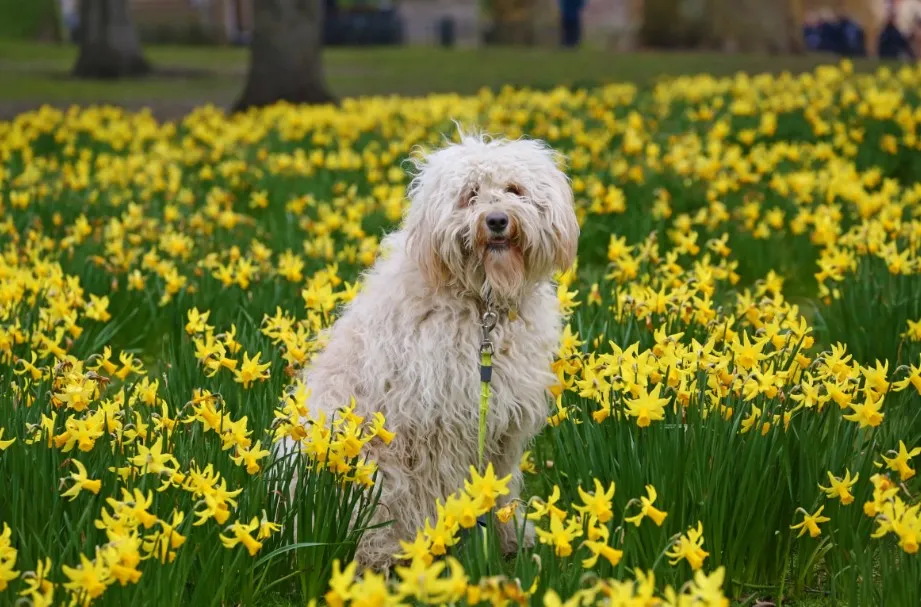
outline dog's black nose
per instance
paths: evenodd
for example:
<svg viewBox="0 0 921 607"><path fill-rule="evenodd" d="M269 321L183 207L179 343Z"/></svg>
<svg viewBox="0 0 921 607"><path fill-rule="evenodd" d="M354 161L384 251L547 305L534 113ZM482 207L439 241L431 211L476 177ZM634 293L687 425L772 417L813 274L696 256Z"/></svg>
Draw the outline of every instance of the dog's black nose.
<svg viewBox="0 0 921 607"><path fill-rule="evenodd" d="M505 213L495 212L487 215L485 220L488 227L492 232L500 233L504 232L508 225L509 221L508 217Z"/></svg>

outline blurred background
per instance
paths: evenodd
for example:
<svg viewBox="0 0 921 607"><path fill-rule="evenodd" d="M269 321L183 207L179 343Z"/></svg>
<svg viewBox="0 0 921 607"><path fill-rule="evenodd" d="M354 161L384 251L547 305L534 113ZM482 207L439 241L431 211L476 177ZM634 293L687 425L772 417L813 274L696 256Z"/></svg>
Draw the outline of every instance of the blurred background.
<svg viewBox="0 0 921 607"><path fill-rule="evenodd" d="M237 110L281 100L296 102L334 101L349 96L389 94L416 95L437 92L475 93L479 88L508 85L538 87L577 86L619 81L644 84L663 76L702 72L720 76L737 72L802 71L845 55L854 59L857 69L867 69L881 61L912 60L920 48L921 0L0 0L0 119L44 105L111 103L134 109L149 107L158 117L175 118L204 103Z"/></svg>

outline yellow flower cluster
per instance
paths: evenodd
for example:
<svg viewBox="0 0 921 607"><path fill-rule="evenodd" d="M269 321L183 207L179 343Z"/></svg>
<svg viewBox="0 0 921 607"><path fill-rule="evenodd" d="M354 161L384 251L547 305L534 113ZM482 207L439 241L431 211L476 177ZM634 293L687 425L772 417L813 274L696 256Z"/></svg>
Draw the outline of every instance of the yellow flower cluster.
<svg viewBox="0 0 921 607"><path fill-rule="evenodd" d="M471 605L486 603L493 605L525 604L530 601L538 582L536 578L530 588L522 588L520 581L501 576L486 576L475 582L469 578L460 562L453 556L442 557L467 534L474 532L485 533L492 513L500 525L516 527L518 503L512 502L497 508L497 499L507 494L511 476L497 478L490 463L481 475L472 467L464 488L438 505L438 517L433 526L428 520L413 542L402 542L403 552L395 556L405 563L394 568L395 578L389 581L374 571L358 574L356 562L343 568L339 561L334 564L330 588L323 598L331 606L418 604L446 604L464 601ZM555 556L565 558L573 555L572 541L585 535L580 545L587 554L582 563L583 568L592 569L601 557L615 567L621 560L624 552L611 546L612 532L614 483L605 489L596 478L593 493L578 489L582 504L573 505L573 515L559 506L560 490L556 486L546 502L535 498L526 519L542 525L535 529L539 542L552 547ZM593 605L604 599L614 605L643 604L654 606L694 605L723 607L729 604L722 591L723 571L719 569L709 576L700 573L677 593L671 586L665 588L663 598L658 597L653 572L638 572L636 581L598 580L591 587L580 591L564 602L552 591L544 597L544 605ZM685 558L694 570L699 570L708 554L702 550L702 524L675 539L670 555L674 564ZM634 500L640 508L638 515L624 519L637 525L647 515L659 526L667 514L654 508L655 488L648 486L648 499ZM525 533L526 526L514 531Z"/></svg>
<svg viewBox="0 0 921 607"><path fill-rule="evenodd" d="M225 526L237 508L242 488L233 489L213 464L181 463L173 451L188 427L198 425L206 438L212 432L220 450L232 453L228 459L251 475L260 473L270 452L254 437L247 416L233 417L222 395L206 389L194 389L192 398L180 408L166 401L160 379L151 379L139 357L123 351L115 359L111 347L81 360L65 351L83 331L81 320L108 323L108 298L85 297L78 281L62 272L60 266L37 257L22 265L17 258L0 257L7 295L2 312L13 323L3 325L6 363L13 369L14 408L40 408L40 421L22 428L23 444L31 449L54 449L68 457L62 468L68 470L60 483L60 496L72 502L86 494L106 496L92 524L104 534L105 541L95 547L92 557L81 553L78 564L61 564L62 582L51 583L52 559L38 562L35 570L23 573L20 594L38 605L51 605L59 588L77 604L90 604L112 586L139 583L143 563L150 559L171 564L186 541L190 522L193 527L211 522ZM295 435L305 444L307 457L344 479L370 486L376 469L374 463L357 457L370 438L393 439L379 414L369 426L349 410L328 428L322 415L315 420L306 408L307 391L298 383L286 391L277 415L289 422L264 439L268 442ZM260 363L261 352L249 357L235 338L235 326L219 334L207 323L210 313L189 309L185 329L205 378L224 371L245 390L269 377L270 363ZM260 551L263 542L281 528L263 512L262 516L229 524L219 538L227 549L242 545L252 557ZM20 576L10 525L4 523L0 537L0 591ZM267 316L264 332L288 352L299 341L292 325L280 328L281 314L274 321ZM190 509L175 508L162 515L155 514L154 495L177 490L189 494ZM76 453L90 457L101 448L115 456L113 467L89 469ZM24 304L39 309L35 325L20 324L16 313ZM136 488L147 474L160 482L154 491ZM29 346L29 358L16 358L11 350L19 345ZM16 437L0 441L0 452L8 451L19 441ZM113 485L103 494L105 476L115 480ZM0 427L0 439L9 429Z"/></svg>
<svg viewBox="0 0 921 607"><path fill-rule="evenodd" d="M775 587L789 574L761 564L738 566L749 550L780 555L796 536L829 540L827 558L841 550L866 563L858 575L828 575L830 585L871 578L889 581L918 572L921 363L921 187L914 183L921 111L917 110L918 65L860 75L846 62L799 75L676 78L644 91L618 84L582 89L484 91L472 96L345 100L339 109L280 106L232 117L206 106L173 124L110 107L37 110L0 124L0 474L18 489L0 498L0 591L33 603L126 603L143 594L170 603L170 585L226 602L247 602L260 591L257 580L316 575L302 599L326 597L328 604L471 603L725 605L724 588ZM441 141L453 118L499 135L540 137L567 155L582 233L579 262L557 277L560 308L569 318L556 362L550 427L521 464L531 483L528 505L502 502L508 480L476 473L405 546L393 580L358 571L343 549L358 540L345 511L327 514L333 535L298 537L314 523L297 504L371 504L377 469L366 448L385 448L393 438L381 415L359 416L349 402L334 416L311 410L309 388L295 378L325 342L325 331L360 288L361 271L383 254L380 235L406 212L404 158ZM525 524L534 525L536 546L520 550L515 564L541 562L529 578L486 574L465 561L470 538ZM773 538L739 534L735 512L764 512L740 487L756 488L772 478L786 506L768 509ZM327 478L293 501L283 478L294 466L273 461L273 446L284 439L302 446L301 473ZM853 550L839 541L843 526L868 529L868 516L876 528ZM552 587L570 572L600 576ZM682 464L662 466L663 452ZM896 599L864 596L868 604Z"/></svg>
<svg viewBox="0 0 921 607"><path fill-rule="evenodd" d="M721 568L708 575L700 571L696 572L693 579L676 591L670 586L666 587L661 598L656 593L655 576L651 573L645 574L638 572L635 581L604 580L597 582L590 588L579 590L565 601L560 600L555 591L549 592L544 601L545 607L580 607L600 604L619 605L647 605L651 607L727 607L731 604L723 594L724 572Z"/></svg>
<svg viewBox="0 0 921 607"><path fill-rule="evenodd" d="M877 474L871 479L874 488L872 500L864 503L864 511L867 516L874 517L877 527L872 536L876 538L883 537L891 533L897 537L899 546L908 554L917 554L921 543L921 504L916 503L912 506L905 502L900 494L899 487L890 480L887 475ZM912 451L915 456L921 453L921 449L916 448Z"/></svg>

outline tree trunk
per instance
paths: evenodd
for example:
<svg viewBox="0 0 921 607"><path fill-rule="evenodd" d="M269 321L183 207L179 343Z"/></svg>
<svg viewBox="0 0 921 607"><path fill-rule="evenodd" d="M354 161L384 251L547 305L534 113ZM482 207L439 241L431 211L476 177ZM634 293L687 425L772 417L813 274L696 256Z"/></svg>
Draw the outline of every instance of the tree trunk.
<svg viewBox="0 0 921 607"><path fill-rule="evenodd" d="M247 81L241 96L234 106L234 111L241 111L251 107L262 107L281 101L297 104L316 104L334 102L333 98L326 88L321 56L323 11L322 0L256 0L253 4L253 34L250 49L250 60Z"/></svg>
<svg viewBox="0 0 921 607"><path fill-rule="evenodd" d="M151 67L143 55L139 39L130 17L129 0L82 0L80 10L81 45L79 55L73 70L74 77L113 79L145 75L151 71Z"/></svg>
<svg viewBox="0 0 921 607"><path fill-rule="evenodd" d="M495 40L496 44L527 45L533 44L534 40L533 23L535 15L536 2L532 0L495 0L492 4L495 29Z"/></svg>
<svg viewBox="0 0 921 607"><path fill-rule="evenodd" d="M712 17L711 24L711 35L715 43L726 51L779 54L799 53L803 51L801 4L796 0L710 0L709 12Z"/></svg>
<svg viewBox="0 0 921 607"><path fill-rule="evenodd" d="M682 25L680 18L680 0L645 0L642 4L642 21L640 29L640 38L643 46L655 48L673 48L682 46L684 41L680 32Z"/></svg>

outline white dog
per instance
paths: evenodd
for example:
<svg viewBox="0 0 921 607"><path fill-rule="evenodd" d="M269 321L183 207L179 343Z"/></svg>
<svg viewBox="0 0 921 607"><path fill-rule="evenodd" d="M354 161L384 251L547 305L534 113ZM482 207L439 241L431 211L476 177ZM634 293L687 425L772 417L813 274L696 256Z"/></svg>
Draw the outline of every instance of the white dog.
<svg viewBox="0 0 921 607"><path fill-rule="evenodd" d="M376 445L370 455L378 462L382 494L375 522L392 520L394 524L366 532L355 556L361 567L378 569L390 566L401 549L400 540L411 541L426 519L436 520L436 502L461 489L472 465L477 465L480 376L481 319L488 308L499 316L490 338L495 347L484 461L493 462L497 475L514 477L505 503L518 497L521 478L518 464L528 443L546 424L549 407L549 388L555 379L550 369L563 325L552 278L553 271L568 269L575 260L579 230L568 179L556 164L554 152L540 142L527 140L504 141L463 134L461 142L444 148L415 163L418 170L408 190L411 205L401 229L384 240L384 253L364 279L364 286L330 330L328 343L304 373L312 407L331 413L355 397L357 414L369 416L380 410L396 437L389 446ZM517 538L513 525L503 525L503 549L514 551Z"/></svg>

